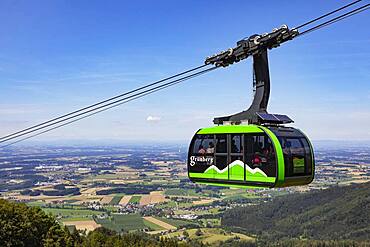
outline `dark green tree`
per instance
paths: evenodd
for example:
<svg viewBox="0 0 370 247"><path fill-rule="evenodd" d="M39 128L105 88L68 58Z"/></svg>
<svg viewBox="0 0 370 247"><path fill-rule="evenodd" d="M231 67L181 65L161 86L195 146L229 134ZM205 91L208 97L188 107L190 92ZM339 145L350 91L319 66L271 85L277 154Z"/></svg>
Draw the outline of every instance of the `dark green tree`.
<svg viewBox="0 0 370 247"><path fill-rule="evenodd" d="M0 246L25 246L30 247L37 246L41 246L46 238L54 238L56 237L51 235L54 233L59 235L61 228L54 218L45 214L40 208L33 207L29 207L24 204L13 203L0 199Z"/></svg>

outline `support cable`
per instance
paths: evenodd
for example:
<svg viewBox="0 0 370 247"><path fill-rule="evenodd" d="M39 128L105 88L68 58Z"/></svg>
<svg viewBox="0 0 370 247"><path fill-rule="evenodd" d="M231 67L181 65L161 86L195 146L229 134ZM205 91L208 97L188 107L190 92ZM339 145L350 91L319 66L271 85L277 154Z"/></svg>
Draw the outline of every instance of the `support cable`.
<svg viewBox="0 0 370 247"><path fill-rule="evenodd" d="M346 13L336 17L318 25L308 29L304 31L299 33L297 36L300 36L311 32L322 28L326 26L330 25L334 23L342 20L359 13L364 11L370 8L370 4L367 4L360 7L350 11Z"/></svg>
<svg viewBox="0 0 370 247"><path fill-rule="evenodd" d="M96 108L75 116L72 118L66 119L49 125L20 135L16 137L13 137L5 141L8 141L24 136L45 128L50 127L50 128L37 133L15 141L2 146L0 148L4 148L12 145L43 134L62 127L92 116L110 109L124 104L134 100L164 89L175 85L206 73L218 68L220 67L212 67L193 74L162 85L156 87L123 99L109 104L109 106L102 107ZM62 124L53 127L50 126L63 122ZM65 122L66 120L71 120L67 122Z"/></svg>
<svg viewBox="0 0 370 247"><path fill-rule="evenodd" d="M335 13L351 6L357 3L362 1L363 0L359 0L352 2L335 10L321 16L309 21L298 26L293 29L298 29L310 24L319 20Z"/></svg>
<svg viewBox="0 0 370 247"><path fill-rule="evenodd" d="M7 135L2 137L0 137L0 141L8 138L19 134L50 123L70 116L78 113L82 111L87 110L94 107L108 102L122 97L139 91L155 85L159 84L168 80L173 79L180 76L200 69L206 66L207 65L202 65L197 67L196 67L183 72L177 74L157 81L143 86L127 92L118 95L99 102L82 108L63 115L44 122L32 126L13 133Z"/></svg>

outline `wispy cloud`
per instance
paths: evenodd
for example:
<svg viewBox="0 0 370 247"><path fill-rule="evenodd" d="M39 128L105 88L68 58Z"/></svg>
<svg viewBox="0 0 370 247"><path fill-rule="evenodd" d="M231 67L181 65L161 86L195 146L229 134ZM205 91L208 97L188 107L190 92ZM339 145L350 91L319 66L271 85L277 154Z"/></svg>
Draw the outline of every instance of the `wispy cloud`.
<svg viewBox="0 0 370 247"><path fill-rule="evenodd" d="M148 116L146 120L149 122L159 122L161 119L161 117L157 116Z"/></svg>

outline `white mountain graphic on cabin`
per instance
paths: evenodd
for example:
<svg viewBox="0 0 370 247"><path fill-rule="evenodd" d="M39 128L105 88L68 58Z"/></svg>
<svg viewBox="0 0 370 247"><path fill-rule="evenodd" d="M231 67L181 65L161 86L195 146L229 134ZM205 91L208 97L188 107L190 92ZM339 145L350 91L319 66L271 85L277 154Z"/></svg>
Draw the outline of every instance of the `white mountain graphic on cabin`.
<svg viewBox="0 0 370 247"><path fill-rule="evenodd" d="M244 177L244 170L246 173L246 177L251 177L249 176L258 177L263 177L267 178L268 177L261 169L257 168L252 168L250 167L242 161L240 160L236 160L229 164L228 166L221 170L214 165L211 166L205 170L204 174L211 174L223 176L228 176L229 173L233 176L240 177Z"/></svg>

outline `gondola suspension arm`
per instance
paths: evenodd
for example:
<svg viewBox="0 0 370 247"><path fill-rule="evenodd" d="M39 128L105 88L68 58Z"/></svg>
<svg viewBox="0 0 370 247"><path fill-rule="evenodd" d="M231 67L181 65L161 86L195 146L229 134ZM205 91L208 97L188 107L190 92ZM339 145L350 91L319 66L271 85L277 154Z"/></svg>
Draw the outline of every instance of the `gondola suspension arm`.
<svg viewBox="0 0 370 247"><path fill-rule="evenodd" d="M299 33L296 29L290 29L285 24L279 28L273 29L272 32L260 35L255 34L246 39L241 40L237 42L237 46L221 52L206 59L205 64L212 64L218 67L226 67L234 63L236 63L251 56L253 57L253 75L254 97L251 106L246 110L239 113L228 116L214 118L213 122L218 125L227 123L238 124L242 122L246 122L250 124L262 124L267 123L272 124L289 123L294 122L287 116L267 114L267 109L270 92L270 81L268 59L268 50L279 46L283 43L296 37ZM267 115L269 119L266 119Z"/></svg>

